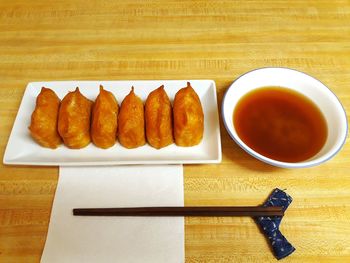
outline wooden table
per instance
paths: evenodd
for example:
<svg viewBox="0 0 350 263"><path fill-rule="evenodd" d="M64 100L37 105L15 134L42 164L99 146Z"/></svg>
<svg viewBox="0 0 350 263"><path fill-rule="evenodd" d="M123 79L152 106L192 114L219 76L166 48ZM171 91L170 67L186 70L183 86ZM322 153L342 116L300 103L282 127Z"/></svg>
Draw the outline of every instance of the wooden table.
<svg viewBox="0 0 350 263"><path fill-rule="evenodd" d="M306 72L319 79L335 92L349 113L350 109L350 2L345 0L333 1L325 0L303 1L174 1L167 3L163 1L56 1L52 4L48 1L0 0L0 152L2 157L26 84L31 81L50 80L107 80L130 79L214 79L217 83L219 106L226 89L235 78L247 71L264 66L278 66L289 67ZM273 168L254 159L242 151L229 137L221 124L223 159L220 165L185 165L185 205L259 205L275 187L286 188L295 199L282 222L282 231L298 250L284 262L350 262L350 146L346 144L340 153L327 163L314 168L291 170ZM0 262L39 262L46 237L51 208L58 177L58 167L5 166L0 163ZM266 241L251 218L186 218L185 234L186 262L275 262Z"/></svg>

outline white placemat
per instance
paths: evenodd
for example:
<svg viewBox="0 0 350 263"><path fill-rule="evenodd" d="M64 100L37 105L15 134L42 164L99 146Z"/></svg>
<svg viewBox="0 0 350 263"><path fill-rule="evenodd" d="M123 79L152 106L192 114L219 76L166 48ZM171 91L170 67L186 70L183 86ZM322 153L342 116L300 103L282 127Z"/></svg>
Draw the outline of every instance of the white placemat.
<svg viewBox="0 0 350 263"><path fill-rule="evenodd" d="M121 262L125 263L138 262L150 262L155 263L160 262L177 263L184 262L184 217L84 217L72 216L72 209L80 207L126 207L149 206L184 206L183 181L183 165L163 165L147 166L139 165L137 166L83 167L60 167L58 184L52 210L47 239L41 261L42 263L91 262Z"/></svg>

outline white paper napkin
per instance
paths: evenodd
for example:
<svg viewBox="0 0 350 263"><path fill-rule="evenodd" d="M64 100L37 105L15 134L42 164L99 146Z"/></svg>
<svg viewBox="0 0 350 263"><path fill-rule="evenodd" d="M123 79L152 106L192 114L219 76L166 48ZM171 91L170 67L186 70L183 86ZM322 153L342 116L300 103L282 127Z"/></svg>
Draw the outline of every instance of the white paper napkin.
<svg viewBox="0 0 350 263"><path fill-rule="evenodd" d="M184 262L184 217L84 217L72 216L72 209L82 207L125 207L148 206L184 206L183 183L183 170L182 165L156 165L154 166L123 166L101 167L60 167L58 184L52 210L47 239L41 261L42 263L89 262L121 262L125 263L138 262L150 262L154 263L161 262Z"/></svg>

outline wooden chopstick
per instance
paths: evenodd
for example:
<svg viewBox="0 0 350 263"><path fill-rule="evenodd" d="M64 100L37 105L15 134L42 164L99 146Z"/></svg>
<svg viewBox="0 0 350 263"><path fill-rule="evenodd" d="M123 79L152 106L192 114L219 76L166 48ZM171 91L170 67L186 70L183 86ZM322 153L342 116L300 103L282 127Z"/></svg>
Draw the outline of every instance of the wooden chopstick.
<svg viewBox="0 0 350 263"><path fill-rule="evenodd" d="M198 207L140 207L118 208L77 208L73 209L73 215L78 216L194 216L209 217L214 216L218 217L227 216L247 216L251 217L262 216L284 216L283 207L244 206L200 206Z"/></svg>

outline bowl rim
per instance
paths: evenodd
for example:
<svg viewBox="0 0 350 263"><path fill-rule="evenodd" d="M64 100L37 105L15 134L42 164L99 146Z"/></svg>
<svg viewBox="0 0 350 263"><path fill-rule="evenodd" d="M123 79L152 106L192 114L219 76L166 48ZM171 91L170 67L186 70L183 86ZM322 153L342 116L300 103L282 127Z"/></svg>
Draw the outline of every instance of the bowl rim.
<svg viewBox="0 0 350 263"><path fill-rule="evenodd" d="M226 130L230 136L236 143L237 145L250 155L259 160L270 165L283 168L305 168L315 166L325 162L329 160L335 156L342 148L345 144L348 132L348 124L347 115L344 107L334 92L326 85L318 79L304 72L294 69L286 67L260 67L246 72L235 79L226 90L223 97L221 105L221 113L224 125ZM279 69L303 74L319 82L334 95L343 112L345 121L345 133L340 135L343 136L342 141L336 149L325 155L320 157L313 160L300 162L285 162L272 159L258 153L252 149L242 141L243 145L240 141L238 141L234 134L232 134L229 128L224 112L224 106L226 102L226 98L229 91L235 83L240 79L246 75L256 71L265 70L268 69Z"/></svg>

